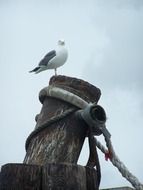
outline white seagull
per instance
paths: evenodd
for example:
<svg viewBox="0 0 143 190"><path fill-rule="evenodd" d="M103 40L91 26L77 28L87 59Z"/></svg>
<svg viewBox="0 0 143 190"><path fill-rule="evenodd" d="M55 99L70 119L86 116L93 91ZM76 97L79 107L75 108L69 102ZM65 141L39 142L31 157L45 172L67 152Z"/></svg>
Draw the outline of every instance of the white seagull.
<svg viewBox="0 0 143 190"><path fill-rule="evenodd" d="M66 61L68 56L68 52L65 46L65 41L63 40L59 40L58 42L58 46L56 50L53 50L46 54L44 58L40 61L37 67L30 71L28 72L35 72L35 74L36 74L45 70L52 69L56 70L55 71L55 75L57 75L57 68L63 65Z"/></svg>

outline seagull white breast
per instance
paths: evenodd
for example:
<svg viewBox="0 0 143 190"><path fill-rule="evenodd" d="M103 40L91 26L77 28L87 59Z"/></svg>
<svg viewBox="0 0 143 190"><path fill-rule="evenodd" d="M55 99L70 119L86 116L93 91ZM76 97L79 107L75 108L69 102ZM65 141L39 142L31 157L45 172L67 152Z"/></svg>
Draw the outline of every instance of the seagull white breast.
<svg viewBox="0 0 143 190"><path fill-rule="evenodd" d="M57 68L61 66L66 62L68 55L67 49L65 47L61 47L57 49L56 52L56 56L51 59L48 63L47 67L49 68L47 69L53 69Z"/></svg>

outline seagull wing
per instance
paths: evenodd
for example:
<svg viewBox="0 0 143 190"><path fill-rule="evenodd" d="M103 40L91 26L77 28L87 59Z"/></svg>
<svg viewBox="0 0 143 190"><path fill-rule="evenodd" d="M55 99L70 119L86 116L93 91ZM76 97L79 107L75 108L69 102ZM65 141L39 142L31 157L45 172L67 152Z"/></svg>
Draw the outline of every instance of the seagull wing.
<svg viewBox="0 0 143 190"><path fill-rule="evenodd" d="M57 51L53 50L51 51L45 55L45 57L40 61L39 66L47 66L49 61L56 56L56 52Z"/></svg>

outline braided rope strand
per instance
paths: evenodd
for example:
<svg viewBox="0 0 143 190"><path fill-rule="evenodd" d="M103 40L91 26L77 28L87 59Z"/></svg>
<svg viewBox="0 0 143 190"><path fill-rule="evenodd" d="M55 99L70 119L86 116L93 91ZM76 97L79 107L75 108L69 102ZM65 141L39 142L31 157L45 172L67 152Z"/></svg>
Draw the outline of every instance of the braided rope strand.
<svg viewBox="0 0 143 190"><path fill-rule="evenodd" d="M119 159L115 153L111 140L105 136L104 136L107 148L107 150L95 137L96 146L105 154L109 153L110 151L111 155L110 160L115 167L117 167L117 168L122 175L124 177L129 181L136 190L143 190L143 186L139 181L127 168ZM62 89L51 86L45 89L45 91L47 96L49 96L60 99L67 102L72 104L81 109L84 109L88 104L89 103L83 100L83 99L72 93ZM32 132L29 136L26 141L26 151L32 137L38 133L40 131L44 129L49 125L63 118L77 110L78 109L70 109L72 110L68 110L58 116L56 116L52 118L46 122L41 126Z"/></svg>
<svg viewBox="0 0 143 190"><path fill-rule="evenodd" d="M42 131L50 125L62 119L75 112L76 110L77 112L77 108L73 108L69 109L58 115L54 116L45 122L40 126L33 131L31 133L28 137L26 141L25 146L26 152L27 150L29 145L32 138L38 134L38 133Z"/></svg>
<svg viewBox="0 0 143 190"><path fill-rule="evenodd" d="M115 153L115 152L110 139L105 138L106 144L108 148L108 151L95 137L96 144L99 149L105 154L109 151L112 153L112 158L110 160L113 165L117 168L122 175L124 177L129 181L136 190L143 190L143 186L139 181L127 168L119 159Z"/></svg>

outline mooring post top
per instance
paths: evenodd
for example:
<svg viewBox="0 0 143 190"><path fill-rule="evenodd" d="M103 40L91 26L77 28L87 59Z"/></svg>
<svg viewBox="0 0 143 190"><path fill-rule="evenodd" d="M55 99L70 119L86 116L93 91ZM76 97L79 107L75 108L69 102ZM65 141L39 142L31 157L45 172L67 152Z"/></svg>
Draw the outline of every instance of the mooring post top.
<svg viewBox="0 0 143 190"><path fill-rule="evenodd" d="M50 78L49 85L61 88L68 91L73 93L78 96L84 100L88 102L92 102L92 103L96 102L97 103L101 95L101 93L100 89L85 81L84 80L71 77L60 75L56 76L54 76ZM46 94L44 89L40 90L39 99L42 104L44 100L47 95Z"/></svg>
<svg viewBox="0 0 143 190"><path fill-rule="evenodd" d="M54 162L61 163L59 162L73 163L77 163L84 140L87 134L88 129L86 124L81 118L77 117L76 110L83 109L91 103L97 103L99 99L101 94L100 89L85 81L80 79L64 76L52 76L49 82L49 85L40 91L39 98L42 104L42 108L40 113L36 119L37 123L35 129L29 136L26 142L27 153L23 163L34 164L38 164L42 165L49 162Z"/></svg>

